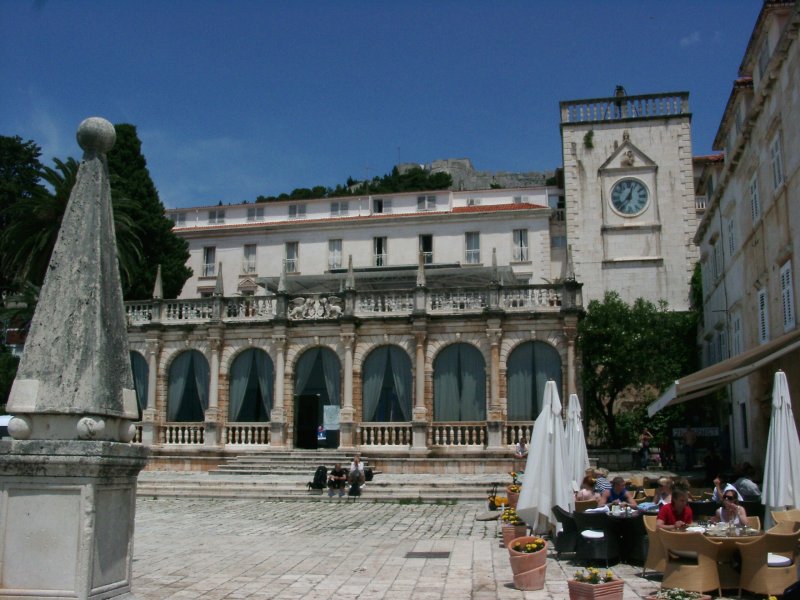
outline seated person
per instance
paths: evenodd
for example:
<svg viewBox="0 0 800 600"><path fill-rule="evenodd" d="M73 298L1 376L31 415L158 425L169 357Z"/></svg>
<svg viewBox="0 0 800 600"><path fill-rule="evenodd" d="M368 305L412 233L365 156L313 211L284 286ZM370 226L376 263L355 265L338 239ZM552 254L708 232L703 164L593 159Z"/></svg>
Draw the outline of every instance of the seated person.
<svg viewBox="0 0 800 600"><path fill-rule="evenodd" d="M595 481L592 477L587 475L583 480L580 488L576 493L575 500L580 501L595 500L598 498L598 494L594 490Z"/></svg>
<svg viewBox="0 0 800 600"><path fill-rule="evenodd" d="M612 486L611 482L607 479L608 471L602 468L594 469L593 473L595 481L594 491L598 494L598 499L606 490L610 490Z"/></svg>
<svg viewBox="0 0 800 600"><path fill-rule="evenodd" d="M528 453L528 446L527 441L524 435L520 437L520 438L515 448L515 458L521 459L522 458L526 458Z"/></svg>
<svg viewBox="0 0 800 600"><path fill-rule="evenodd" d="M598 506L613 505L618 505L623 507L629 506L635 509L637 504L632 495L625 487L625 481L622 477L618 476L612 480L612 489L604 491L598 500Z"/></svg>
<svg viewBox="0 0 800 600"><path fill-rule="evenodd" d="M744 462L736 471L737 478L733 484L739 494L740 498L744 497L749 500L753 500L757 501L761 499L761 491L758 485L751 479L755 474L755 470L750 463Z"/></svg>
<svg viewBox="0 0 800 600"><path fill-rule="evenodd" d="M364 466L360 459L360 454L355 454L350 466L349 473L350 471L349 480L351 485L357 485L362 488L365 480Z"/></svg>
<svg viewBox="0 0 800 600"><path fill-rule="evenodd" d="M332 498L334 491L338 490L339 498L344 495L347 478L347 473L340 463L336 463L334 469L330 472L328 480L328 496Z"/></svg>
<svg viewBox="0 0 800 600"><path fill-rule="evenodd" d="M691 509L688 505L688 495L686 491L677 487L672 490L672 495L671 502L667 504L663 504L659 510L656 523L657 528L668 530L679 530L684 528L692 522L693 517Z"/></svg>
<svg viewBox="0 0 800 600"><path fill-rule="evenodd" d="M658 485L655 491L652 502L658 505L671 503L672 493L672 483L668 477L661 477L658 481Z"/></svg>
<svg viewBox="0 0 800 600"><path fill-rule="evenodd" d="M729 482L729 477L724 475L718 475L713 481L715 487L711 497L713 501L721 504L723 501L723 497L724 493L730 491L734 492L737 496L738 501L742 501L743 499L736 487Z"/></svg>
<svg viewBox="0 0 800 600"><path fill-rule="evenodd" d="M715 514L710 520L714 523L731 523L734 525L747 525L747 515L744 507L738 504L738 498L734 490L726 490L722 496L723 505L717 510Z"/></svg>
<svg viewBox="0 0 800 600"><path fill-rule="evenodd" d="M687 500L692 500L691 487L689 480L685 477L680 477L673 481L672 489L674 493L675 488L680 489L685 491L687 495Z"/></svg>

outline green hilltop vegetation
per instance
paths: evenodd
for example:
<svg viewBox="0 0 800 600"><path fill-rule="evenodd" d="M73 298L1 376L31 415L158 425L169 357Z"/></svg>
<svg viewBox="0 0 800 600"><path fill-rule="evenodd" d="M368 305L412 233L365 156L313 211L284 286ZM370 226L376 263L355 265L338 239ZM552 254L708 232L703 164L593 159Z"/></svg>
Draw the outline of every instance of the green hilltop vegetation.
<svg viewBox="0 0 800 600"><path fill-rule="evenodd" d="M298 188L289 193L283 193L277 196L257 196L256 203L285 200L297 200L342 197L370 194L383 194L401 192L437 190L448 189L452 184L452 177L446 173L431 173L423 168L415 167L401 174L395 166L391 173L365 181L357 181L349 176L345 184L337 184L334 188L323 186L317 186L310 188Z"/></svg>

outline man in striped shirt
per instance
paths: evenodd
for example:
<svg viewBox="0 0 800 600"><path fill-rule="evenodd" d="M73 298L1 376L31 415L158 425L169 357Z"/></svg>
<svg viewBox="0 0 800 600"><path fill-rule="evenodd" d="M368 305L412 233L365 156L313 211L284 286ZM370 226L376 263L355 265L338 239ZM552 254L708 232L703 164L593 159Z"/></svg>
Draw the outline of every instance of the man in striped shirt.
<svg viewBox="0 0 800 600"><path fill-rule="evenodd" d="M607 479L608 471L604 469L600 468L596 468L594 471L595 482L594 491L602 496L606 490L611 490L613 486L612 486L611 482Z"/></svg>

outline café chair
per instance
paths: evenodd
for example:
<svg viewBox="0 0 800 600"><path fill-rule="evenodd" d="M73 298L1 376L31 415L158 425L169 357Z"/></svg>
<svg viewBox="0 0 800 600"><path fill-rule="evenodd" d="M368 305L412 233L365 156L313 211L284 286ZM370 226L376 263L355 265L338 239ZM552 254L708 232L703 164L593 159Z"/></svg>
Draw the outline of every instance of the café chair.
<svg viewBox="0 0 800 600"><path fill-rule="evenodd" d="M757 516L748 516L746 525L750 528L757 530L761 530L761 519Z"/></svg>
<svg viewBox="0 0 800 600"><path fill-rule="evenodd" d="M577 559L585 563L589 563L597 561L604 561L607 567L611 561L616 561L619 556L619 536L614 519L604 512L580 513L575 512L574 517L580 535L577 545Z"/></svg>
<svg viewBox="0 0 800 600"><path fill-rule="evenodd" d="M575 500L575 512L583 512L588 509L597 508L597 500L589 500L579 501Z"/></svg>
<svg viewBox="0 0 800 600"><path fill-rule="evenodd" d="M657 516L653 515L643 515L643 521L648 540L648 549L642 572L643 577L647 569L659 572L663 572L666 565L666 554L659 538L656 532L656 526Z"/></svg>
<svg viewBox="0 0 800 600"><path fill-rule="evenodd" d="M657 488L645 488L644 491L645 499L648 501L652 501L655 495L656 489Z"/></svg>
<svg viewBox="0 0 800 600"><path fill-rule="evenodd" d="M717 560L721 543L712 541L699 532L678 532L659 529L657 533L666 554L666 563L661 588L682 588L686 590L702 593L715 589L721 597L721 588Z"/></svg>
<svg viewBox="0 0 800 600"><path fill-rule="evenodd" d="M800 538L800 532L780 533L770 530L762 536L751 542L735 542L740 552L742 561L739 592L740 599L743 589L759 594L768 595L781 595L784 589L797 580L797 545Z"/></svg>
<svg viewBox="0 0 800 600"><path fill-rule="evenodd" d="M800 509L794 508L789 510L771 511L772 517L775 523L786 522L795 522L800 523Z"/></svg>
<svg viewBox="0 0 800 600"><path fill-rule="evenodd" d="M562 525L562 529L557 533L554 545L559 560L562 552L573 553L577 552L577 546L580 535L573 515L569 513L559 506L555 505L553 509L556 519Z"/></svg>

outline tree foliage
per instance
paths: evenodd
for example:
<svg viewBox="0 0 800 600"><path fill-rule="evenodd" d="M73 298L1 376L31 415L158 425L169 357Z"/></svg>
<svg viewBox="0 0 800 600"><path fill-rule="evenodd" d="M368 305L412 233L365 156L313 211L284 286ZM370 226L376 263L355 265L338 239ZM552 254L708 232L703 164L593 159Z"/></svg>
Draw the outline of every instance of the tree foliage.
<svg viewBox="0 0 800 600"><path fill-rule="evenodd" d="M297 200L353 196L368 194L383 194L413 191L423 191L447 189L452 185L452 177L446 173L432 173L420 167L414 167L402 173L395 166L391 173L366 181L358 182L349 176L345 185L339 184L335 187L316 186L312 188L298 188L289 193L283 193L277 196L259 196L255 202L266 202L282 200Z"/></svg>
<svg viewBox="0 0 800 600"><path fill-rule="evenodd" d="M7 346L0 344L0 408L4 409L16 374L19 358L13 355Z"/></svg>
<svg viewBox="0 0 800 600"><path fill-rule="evenodd" d="M128 124L116 124L116 144L108 154L108 164L115 207L120 200L130 207L130 216L139 229L143 242L141 259L131 266L127 284L123 290L125 299L145 299L151 297L158 265L162 266L162 278L164 297L175 298L192 272L186 265L189 256L188 243L172 233L173 222L164 215L164 207L148 171L135 126Z"/></svg>
<svg viewBox="0 0 800 600"><path fill-rule="evenodd" d="M641 400L652 394L652 390L661 390L683 374L693 371L696 365L695 337L697 322L695 312L671 312L664 301L657 305L640 298L630 307L614 292L607 292L602 302L595 300L590 303L585 316L579 325L577 343L583 360L582 380L585 397L592 412L602 417L610 444L621 444L615 411L615 405L622 395L634 395Z"/></svg>

